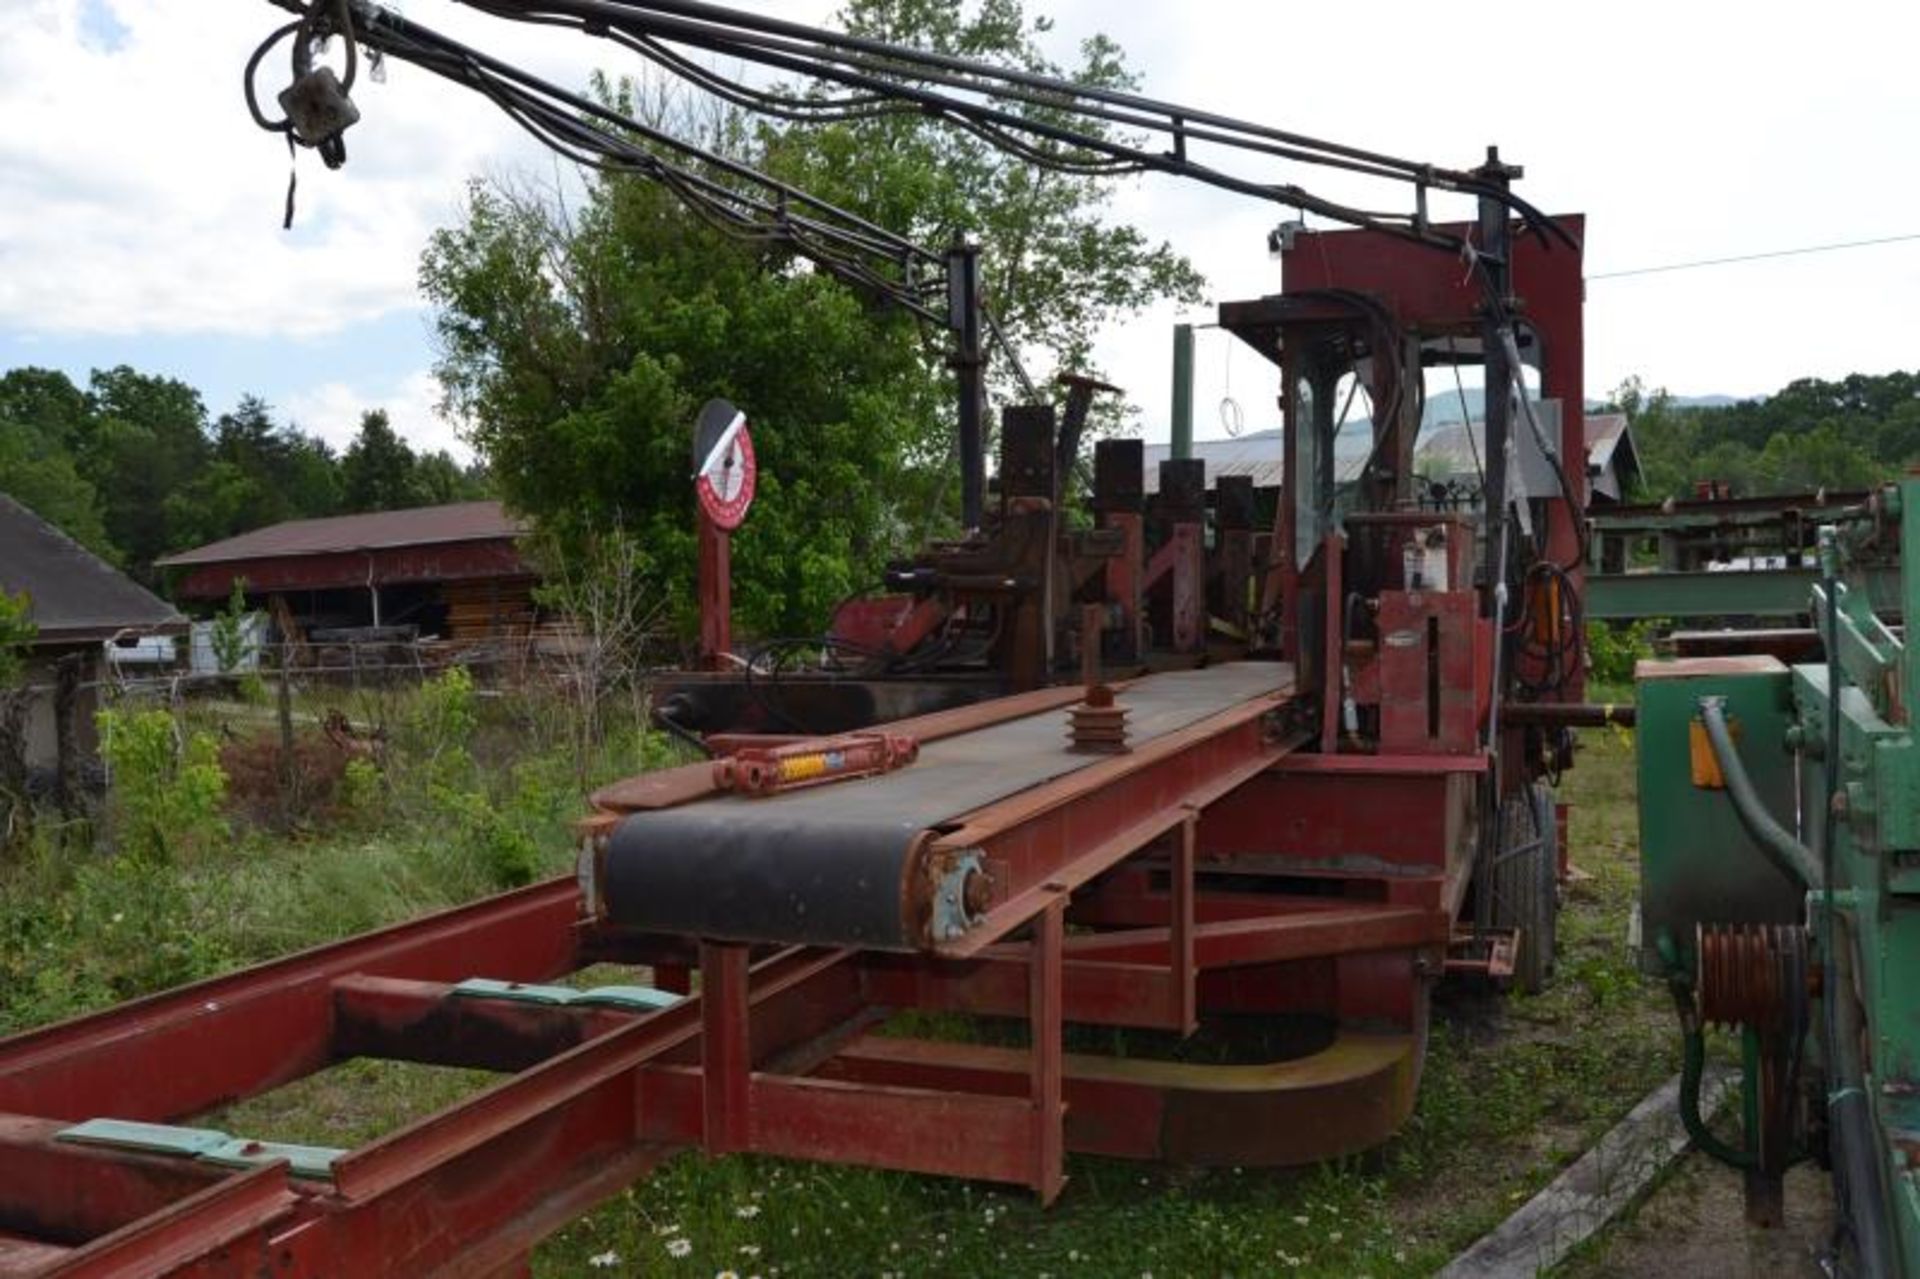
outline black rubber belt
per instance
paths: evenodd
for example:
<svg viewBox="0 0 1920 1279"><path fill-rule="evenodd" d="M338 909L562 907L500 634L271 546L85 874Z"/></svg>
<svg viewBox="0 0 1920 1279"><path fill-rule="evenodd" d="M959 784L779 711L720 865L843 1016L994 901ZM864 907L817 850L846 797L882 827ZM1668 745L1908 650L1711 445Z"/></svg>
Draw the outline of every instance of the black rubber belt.
<svg viewBox="0 0 1920 1279"><path fill-rule="evenodd" d="M1067 752L1065 710L1029 716L924 745L915 764L896 773L753 799L722 795L683 807L629 814L611 834L600 890L610 921L654 932L726 940L853 946L890 950L918 950L923 923L906 917L908 860L920 833L1097 760ZM1136 682L1117 699L1129 710L1129 735L1136 746L1278 688L1287 668L1267 663L1232 663L1196 671L1165 673Z"/></svg>

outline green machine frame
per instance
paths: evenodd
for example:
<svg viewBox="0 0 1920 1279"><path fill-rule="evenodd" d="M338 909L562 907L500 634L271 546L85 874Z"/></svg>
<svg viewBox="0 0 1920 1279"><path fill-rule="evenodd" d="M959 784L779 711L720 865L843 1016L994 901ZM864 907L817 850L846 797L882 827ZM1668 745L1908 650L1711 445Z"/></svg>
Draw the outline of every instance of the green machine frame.
<svg viewBox="0 0 1920 1279"><path fill-rule="evenodd" d="M1681 1112L1700 1147L1746 1174L1749 1218L1766 1225L1781 1217L1781 1175L1795 1159L1818 1158L1833 1170L1838 1217L1832 1256L1843 1274L1920 1276L1920 755L1912 737L1920 704L1920 654L1875 613L1887 607L1886 561L1899 555L1898 612L1920 617L1920 475L1879 490L1819 532L1819 573L1807 604L1826 647L1826 663L1788 667L1771 657L1750 655L1643 664L1637 675L1642 889L1640 913L1642 966L1666 979L1674 993L1686 1049ZM1745 1113L1740 1144L1719 1140L1697 1113L1706 1030L1717 1025L1738 1032L1743 1050Z"/></svg>

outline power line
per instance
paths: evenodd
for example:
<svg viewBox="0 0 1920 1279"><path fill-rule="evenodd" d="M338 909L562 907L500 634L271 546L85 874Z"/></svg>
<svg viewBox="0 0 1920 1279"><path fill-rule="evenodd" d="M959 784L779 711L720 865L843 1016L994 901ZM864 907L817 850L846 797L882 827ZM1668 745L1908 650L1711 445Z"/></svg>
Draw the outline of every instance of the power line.
<svg viewBox="0 0 1920 1279"><path fill-rule="evenodd" d="M1690 261L1647 267L1590 274L1585 277L1588 281L1669 272L1767 259L1788 257L1920 240L1920 232L1876 238L1808 246L1734 256Z"/></svg>

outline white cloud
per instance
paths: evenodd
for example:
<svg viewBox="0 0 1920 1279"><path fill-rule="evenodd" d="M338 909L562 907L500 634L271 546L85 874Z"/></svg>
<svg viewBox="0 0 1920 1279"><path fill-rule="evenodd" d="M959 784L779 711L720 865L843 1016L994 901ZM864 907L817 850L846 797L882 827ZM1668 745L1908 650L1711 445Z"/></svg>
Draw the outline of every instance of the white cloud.
<svg viewBox="0 0 1920 1279"><path fill-rule="evenodd" d="M445 450L464 463L472 460L473 452L459 437L459 424L442 416L438 410L440 387L431 373L423 370L390 385L357 386L338 381L329 381L285 395L282 416L308 433L317 435L338 450L344 450L356 436L363 413L384 408L395 431L417 451Z"/></svg>
<svg viewBox="0 0 1920 1279"><path fill-rule="evenodd" d="M1588 212L1590 271L1913 231L1920 173L1907 163L1920 88L1906 63L1920 36L1920 6L1880 0L1832 0L1812 22L1800 4L1750 3L1733 22L1719 6L1626 1L1607 6L1542 6L1511 22L1466 22L1456 8L1387 0L1369 9L1215 0L1185 6L1034 0L1054 17L1056 52L1103 28L1127 49L1150 95L1452 166L1470 166L1490 140L1529 169L1521 190L1550 209ZM414 276L425 237L454 218L467 177L551 161L482 98L397 63L385 85L363 83L345 171L329 172L303 151L296 229L278 227L288 165L280 141L254 128L239 97L240 70L255 43L287 15L261 0L0 0L0 330L19 336L215 333L297 338L343 331L418 304ZM1920 244L1592 285L1588 316L1588 390L1599 394L1631 372L1685 391L1765 392L1793 376L1912 366L1920 339L1910 300L1920 289ZM1278 287L1261 240L1281 208L1152 177L1122 191L1115 209L1196 258L1218 298L1256 295ZM407 15L577 87L594 65L633 68L632 58L604 43L496 20L446 0L409 0ZM1169 325L1177 316L1166 307L1108 332L1098 351L1105 368L1121 373L1150 430L1165 430ZM1231 386L1251 424L1269 414L1272 386L1249 352L1234 353ZM1229 362L1202 345L1197 418L1208 433ZM828 16L834 0L753 0L752 6L811 22ZM1275 162L1272 177L1344 198L1350 184ZM270 90L286 77L277 53L262 78Z"/></svg>
<svg viewBox="0 0 1920 1279"><path fill-rule="evenodd" d="M328 172L311 151L300 152L295 227L280 229L289 160L279 138L255 128L240 97L241 69L256 43L287 16L259 0L216 0L188 6L173 0L99 0L123 31L111 47L85 35L81 0L9 0L0 22L0 327L28 333L225 333L306 336L340 330L417 303L414 281L419 254L432 228L451 220L469 174L543 155L483 101L416 68L394 66L384 86L364 77L355 92L364 120L347 135L349 163L343 172ZM528 50L536 66L567 83L581 83L591 62L579 48L571 65L555 65L536 40ZM262 65L263 110L278 115L271 95L287 80L284 43ZM448 28L476 26L476 16L448 10Z"/></svg>

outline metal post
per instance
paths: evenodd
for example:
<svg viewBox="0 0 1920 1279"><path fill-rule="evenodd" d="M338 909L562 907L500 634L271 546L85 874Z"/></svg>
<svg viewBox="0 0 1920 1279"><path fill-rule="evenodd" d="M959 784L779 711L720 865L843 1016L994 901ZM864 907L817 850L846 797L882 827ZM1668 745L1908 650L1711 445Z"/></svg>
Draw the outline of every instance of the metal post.
<svg viewBox="0 0 1920 1279"><path fill-rule="evenodd" d="M1475 259L1484 291L1480 322L1484 375L1484 426L1486 545L1483 561L1488 567L1493 587L1483 601L1483 612L1493 614L1498 584L1507 567L1500 559L1508 493L1508 449L1515 373L1507 356L1505 336L1512 303L1510 264L1511 240L1507 205L1492 196L1482 196L1478 203L1478 242ZM1474 175L1502 191L1520 171L1500 161L1497 148L1489 147L1485 164Z"/></svg>
<svg viewBox="0 0 1920 1279"><path fill-rule="evenodd" d="M701 666L706 669L722 669L731 651L731 630L730 533L716 524L702 509L697 513L698 537L698 577Z"/></svg>
<svg viewBox="0 0 1920 1279"><path fill-rule="evenodd" d="M985 355L983 345L978 249L957 238L947 254L949 301L949 323L955 342L949 363L955 372L958 391L958 448L961 477L962 526L971 531L982 523L985 480Z"/></svg>
<svg viewBox="0 0 1920 1279"><path fill-rule="evenodd" d="M1173 375L1171 421L1171 457L1177 459L1192 457L1193 442L1193 389L1194 333L1192 324L1174 325L1173 338Z"/></svg>
<svg viewBox="0 0 1920 1279"><path fill-rule="evenodd" d="M700 944L702 1050L701 1055L704 1141L710 1155L741 1151L750 1148L751 1056L749 1037L748 979L749 955L747 946L703 940Z"/></svg>
<svg viewBox="0 0 1920 1279"><path fill-rule="evenodd" d="M1063 1022L1064 921L1065 897L1064 893L1043 909L1033 921L1028 995L1031 1045L1030 1092L1032 1107L1034 1165L1033 1186L1043 1205L1051 1205L1064 1185Z"/></svg>

